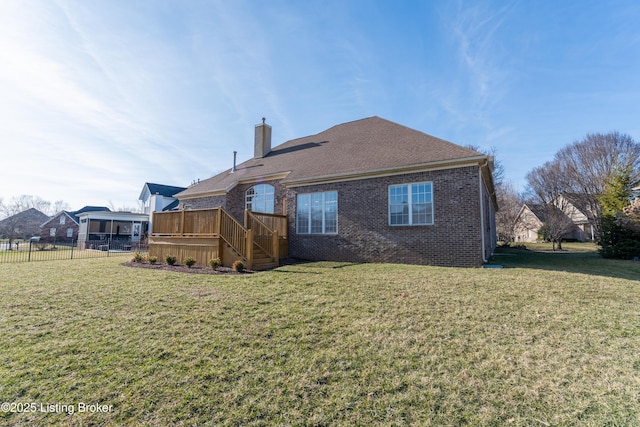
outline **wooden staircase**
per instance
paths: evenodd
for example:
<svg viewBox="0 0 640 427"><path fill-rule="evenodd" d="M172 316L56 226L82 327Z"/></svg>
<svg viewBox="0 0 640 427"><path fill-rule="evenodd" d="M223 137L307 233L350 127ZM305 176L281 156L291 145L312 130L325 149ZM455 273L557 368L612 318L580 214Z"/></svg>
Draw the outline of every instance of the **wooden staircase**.
<svg viewBox="0 0 640 427"><path fill-rule="evenodd" d="M264 270L277 267L279 264L275 259L275 258L266 253L260 246L255 243L253 245L253 261L252 270Z"/></svg>
<svg viewBox="0 0 640 427"><path fill-rule="evenodd" d="M254 270L263 270L277 267L282 256L286 257L288 252L287 233L287 216L245 211L243 225L222 208L173 211L169 212L153 212L153 229L151 235L151 248L159 254L168 253L178 254L182 257L192 257L205 266L211 258L220 258L224 265L230 265L236 259L242 259L247 269Z"/></svg>

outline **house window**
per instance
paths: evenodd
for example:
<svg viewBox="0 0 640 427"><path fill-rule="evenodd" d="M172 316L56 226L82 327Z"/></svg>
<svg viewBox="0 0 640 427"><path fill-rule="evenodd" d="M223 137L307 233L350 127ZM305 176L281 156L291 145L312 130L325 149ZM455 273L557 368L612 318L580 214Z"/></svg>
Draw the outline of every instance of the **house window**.
<svg viewBox="0 0 640 427"><path fill-rule="evenodd" d="M259 184L249 188L246 192L246 203L245 208L250 211L268 213L274 213L275 195L275 191L274 186L267 184Z"/></svg>
<svg viewBox="0 0 640 427"><path fill-rule="evenodd" d="M67 236L68 238L72 238L73 236L73 228L68 228L67 231Z"/></svg>
<svg viewBox="0 0 640 427"><path fill-rule="evenodd" d="M433 194L431 182L422 182L409 184L393 185L389 187L389 225L432 225L434 222L433 207Z"/></svg>
<svg viewBox="0 0 640 427"><path fill-rule="evenodd" d="M57 228L53 227L51 228L50 229L50 236L52 237L56 235L56 229Z"/></svg>
<svg viewBox="0 0 640 427"><path fill-rule="evenodd" d="M296 215L297 231L298 234L337 234L337 205L338 203L336 190L328 192L301 194L297 195L297 211Z"/></svg>
<svg viewBox="0 0 640 427"><path fill-rule="evenodd" d="M66 219L64 215L63 215L61 216L60 217L60 224L63 225L66 223Z"/></svg>

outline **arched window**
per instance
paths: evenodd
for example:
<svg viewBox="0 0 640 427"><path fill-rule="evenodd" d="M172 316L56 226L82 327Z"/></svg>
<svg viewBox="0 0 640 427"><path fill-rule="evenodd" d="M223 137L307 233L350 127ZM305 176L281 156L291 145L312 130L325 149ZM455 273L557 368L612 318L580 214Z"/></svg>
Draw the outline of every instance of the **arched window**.
<svg viewBox="0 0 640 427"><path fill-rule="evenodd" d="M274 213L275 195L275 190L273 186L269 184L259 184L249 188L246 192L246 204L245 206L247 210L255 212Z"/></svg>

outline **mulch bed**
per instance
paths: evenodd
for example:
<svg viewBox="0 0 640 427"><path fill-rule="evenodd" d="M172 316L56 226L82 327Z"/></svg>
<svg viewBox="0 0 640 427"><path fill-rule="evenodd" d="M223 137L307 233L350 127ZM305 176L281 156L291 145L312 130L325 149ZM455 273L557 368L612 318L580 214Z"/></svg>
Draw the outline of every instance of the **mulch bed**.
<svg viewBox="0 0 640 427"><path fill-rule="evenodd" d="M172 266L162 263L152 264L148 262L139 262L130 261L120 264L127 267L142 268L156 270L177 272L181 273L202 274L225 275L231 275L250 274L254 271L245 269L242 273L235 271L229 267L220 267L216 270L210 267L196 266L189 267L182 264L176 264Z"/></svg>

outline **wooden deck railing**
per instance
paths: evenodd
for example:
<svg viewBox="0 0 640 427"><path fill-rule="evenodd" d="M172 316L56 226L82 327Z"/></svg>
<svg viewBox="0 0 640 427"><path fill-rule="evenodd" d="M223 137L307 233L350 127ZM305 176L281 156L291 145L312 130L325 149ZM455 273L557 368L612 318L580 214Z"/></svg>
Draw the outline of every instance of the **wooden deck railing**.
<svg viewBox="0 0 640 427"><path fill-rule="evenodd" d="M252 239L255 244L267 254L274 259L279 259L279 247L278 232L271 229L261 221L257 214L249 211L245 211L245 225L247 229L252 230Z"/></svg>
<svg viewBox="0 0 640 427"><path fill-rule="evenodd" d="M287 217L286 215L271 214L256 212L251 212L254 217L258 219L271 230L278 232L279 237L284 238L288 238ZM245 221L245 225L247 225L246 220Z"/></svg>
<svg viewBox="0 0 640 427"><path fill-rule="evenodd" d="M218 228L220 236L234 249L245 257L247 261L251 260L250 248L248 248L247 241L248 230L243 227L238 221L221 208L218 208L220 215L220 220Z"/></svg>
<svg viewBox="0 0 640 427"><path fill-rule="evenodd" d="M170 212L154 212L152 218L152 235L163 236L182 235L183 225L184 211L174 211Z"/></svg>
<svg viewBox="0 0 640 427"><path fill-rule="evenodd" d="M217 224L217 220L220 214L219 209L205 209L201 210L187 210L164 212L154 212L152 222L152 235L161 236L200 236L202 237L211 236L218 233L216 229Z"/></svg>
<svg viewBox="0 0 640 427"><path fill-rule="evenodd" d="M250 266L253 261L253 245L256 245L277 262L280 254L280 238L287 238L287 216L281 215L249 212L245 211L244 226L219 206L218 208L208 209L186 210L153 213L151 237L220 237L238 253L242 255Z"/></svg>
<svg viewBox="0 0 640 427"><path fill-rule="evenodd" d="M183 233L192 235L203 236L215 234L217 232L216 228L217 218L220 214L220 210L216 209L209 209L211 210L187 211L182 211L184 214Z"/></svg>

